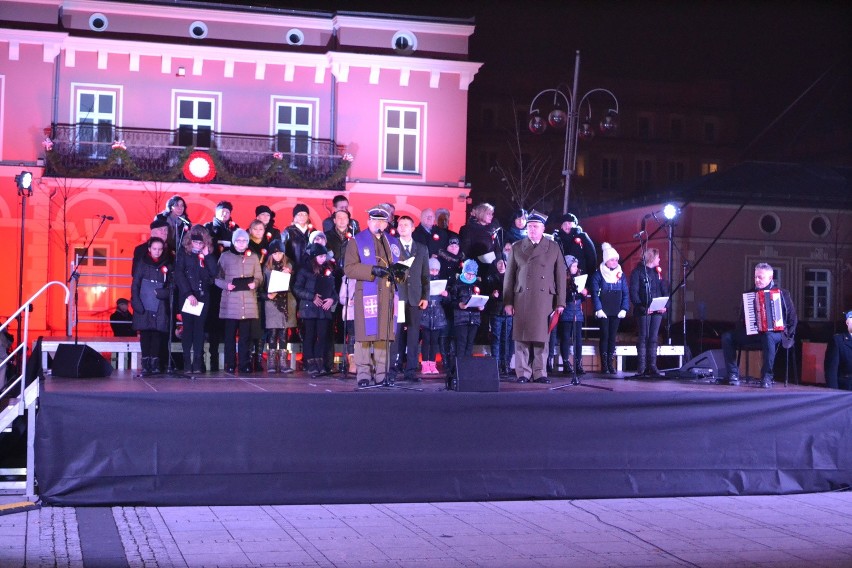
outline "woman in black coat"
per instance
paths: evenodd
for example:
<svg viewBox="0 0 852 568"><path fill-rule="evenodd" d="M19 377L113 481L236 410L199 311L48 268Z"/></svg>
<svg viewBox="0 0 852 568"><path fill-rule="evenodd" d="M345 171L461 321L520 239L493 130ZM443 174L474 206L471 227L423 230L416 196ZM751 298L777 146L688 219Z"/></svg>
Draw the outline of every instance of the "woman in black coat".
<svg viewBox="0 0 852 568"><path fill-rule="evenodd" d="M168 307L171 265L164 254L165 244L161 238L153 237L148 240L148 252L137 264L132 274L131 303L134 312L132 328L139 332L142 357L143 376L159 373L159 357L162 341L166 341L169 328L169 311Z"/></svg>
<svg viewBox="0 0 852 568"><path fill-rule="evenodd" d="M668 296L668 285L662 274L660 267L660 251L656 248L650 248L643 254L643 260L632 272L630 278L630 294L637 325L637 348L638 362L637 375L660 376L656 363L659 330L666 308L652 312L648 310L653 298Z"/></svg>
<svg viewBox="0 0 852 568"><path fill-rule="evenodd" d="M293 292L298 300L298 315L304 325L303 348L303 369L314 374L322 373L326 367L325 356L327 343L330 338L330 326L338 300L333 269L327 262L327 248L318 244L309 244L305 251L305 259L311 263L297 272Z"/></svg>
<svg viewBox="0 0 852 568"><path fill-rule="evenodd" d="M182 308L188 302L192 308L202 304L201 312L197 316L182 310L183 331L182 338L184 370L193 373L202 373L205 323L208 315L211 293L217 270L217 260L212 252L213 246L210 235L203 225L195 225L184 237L182 245L176 256L175 271L175 279L178 289L178 306Z"/></svg>

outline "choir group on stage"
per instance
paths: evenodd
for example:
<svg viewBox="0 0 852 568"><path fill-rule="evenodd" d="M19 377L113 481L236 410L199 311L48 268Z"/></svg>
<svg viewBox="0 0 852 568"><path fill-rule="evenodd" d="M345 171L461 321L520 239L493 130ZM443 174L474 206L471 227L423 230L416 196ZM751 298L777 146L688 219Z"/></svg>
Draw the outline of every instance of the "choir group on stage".
<svg viewBox="0 0 852 568"><path fill-rule="evenodd" d="M450 230L448 210L422 210L418 225L410 216L397 216L391 204L383 203L369 209L364 230L351 216L345 195L335 197L333 213L315 229L304 204L293 207L291 224L279 229L273 209L259 204L245 230L233 221L234 206L226 200L217 204L213 219L205 224L192 224L181 196L172 197L150 225L151 237L134 251L131 292L132 328L140 337L144 375L158 374L168 367L170 336L177 328L183 348L182 369L185 373L219 372L219 347L223 344L225 373L289 373L297 366L287 346L301 342L303 370L315 375L354 369L359 386L402 379L413 382L439 373L438 362L443 361L443 373L453 375L455 357L471 355L479 332L487 328L491 356L497 360L501 375L509 375L514 360L518 381L548 382L546 374L558 368L564 375L583 376L582 333L586 312L593 314L600 332L600 372L614 374L615 345L620 324L631 308L637 325L638 375L657 376L658 335L670 290L660 267L660 250L648 247L628 278L617 251L606 242L600 246L600 262L595 244L571 213L560 216L555 232L541 236L547 216L516 210L506 229L495 222L493 205L477 204L458 234ZM559 259L551 275L557 279L538 294L524 293L538 285L535 266L543 257ZM340 363L335 365L335 344L345 344ZM554 322L542 333L539 319L546 320L551 311Z"/></svg>

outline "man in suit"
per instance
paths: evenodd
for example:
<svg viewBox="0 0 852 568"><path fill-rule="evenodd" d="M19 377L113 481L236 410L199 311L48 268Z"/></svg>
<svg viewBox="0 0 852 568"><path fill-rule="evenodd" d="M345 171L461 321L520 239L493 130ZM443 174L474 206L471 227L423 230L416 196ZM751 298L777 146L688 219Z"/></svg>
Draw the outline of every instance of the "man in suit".
<svg viewBox="0 0 852 568"><path fill-rule="evenodd" d="M824 363L826 386L830 388L838 388L842 390L852 390L852 309L844 314L845 322L847 329L845 333L835 334L829 343Z"/></svg>
<svg viewBox="0 0 852 568"><path fill-rule="evenodd" d="M396 238L385 233L390 217L387 210L377 206L368 211L367 228L355 235L354 241L345 248L344 274L355 282L354 305L358 307L355 311L355 353L356 377L359 387L366 387L377 382L389 385L393 384L393 378L388 375L388 348L394 337L395 295L388 267L399 261L400 247Z"/></svg>
<svg viewBox="0 0 852 568"><path fill-rule="evenodd" d="M515 368L518 382L527 382L532 378L534 382L551 383L547 376L547 363L549 334L549 317L552 311L562 314L566 300L566 266L558 244L552 240L544 237L544 227L548 217L536 211L531 211L527 221L527 236L512 246L504 278L503 297L505 313L509 316L514 316L512 338L515 343ZM528 362L532 352L532 365Z"/></svg>
<svg viewBox="0 0 852 568"><path fill-rule="evenodd" d="M398 237L401 249L400 260L405 261L413 257L414 261L407 273L405 279L398 286L399 299L404 307L405 313L404 323L398 323L396 333L396 361L401 364L405 359L404 376L406 381L416 382L420 380L418 376L420 327L421 313L428 305L430 287L428 262L430 257L428 248L413 239L414 221L410 216L400 216L397 223Z"/></svg>
<svg viewBox="0 0 852 568"><path fill-rule="evenodd" d="M433 209L428 208L421 211L420 223L414 230L412 237L415 241L425 245L429 250L429 256L436 259L439 250L446 248L449 238L449 232L437 226L435 213Z"/></svg>

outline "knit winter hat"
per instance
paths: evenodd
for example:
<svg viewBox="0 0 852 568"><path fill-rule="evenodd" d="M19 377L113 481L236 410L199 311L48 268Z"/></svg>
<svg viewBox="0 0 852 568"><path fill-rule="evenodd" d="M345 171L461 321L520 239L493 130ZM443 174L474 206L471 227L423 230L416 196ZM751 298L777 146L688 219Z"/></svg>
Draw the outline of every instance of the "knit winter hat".
<svg viewBox="0 0 852 568"><path fill-rule="evenodd" d="M293 207L293 217L295 217L301 212L309 213L309 210L307 206L303 204L300 203Z"/></svg>
<svg viewBox="0 0 852 568"><path fill-rule="evenodd" d="M570 268L570 266L576 263L578 263L578 259L575 256L571 255L565 255L564 257L566 265L566 266Z"/></svg>
<svg viewBox="0 0 852 568"><path fill-rule="evenodd" d="M314 230L316 231L311 232L309 236L309 243L313 244L315 242L316 238L320 236L327 242L327 238L324 232L319 230Z"/></svg>
<svg viewBox="0 0 852 568"><path fill-rule="evenodd" d="M430 271L431 270L440 270L441 266L440 261L436 258L430 258L428 262Z"/></svg>
<svg viewBox="0 0 852 568"><path fill-rule="evenodd" d="M614 258L619 260L619 254L609 243L605 242L602 245L602 259L604 263Z"/></svg>
<svg viewBox="0 0 852 568"><path fill-rule="evenodd" d="M325 246L316 243L308 245L305 250L305 253L312 257L315 257L328 254L328 251Z"/></svg>
<svg viewBox="0 0 852 568"><path fill-rule="evenodd" d="M464 261L462 268L462 273L467 273L478 274L478 265L476 261L472 259L467 259L469 260Z"/></svg>
<svg viewBox="0 0 852 568"><path fill-rule="evenodd" d="M277 252L284 252L284 247L280 239L274 239L268 244L267 249L267 254L271 255Z"/></svg>
<svg viewBox="0 0 852 568"><path fill-rule="evenodd" d="M232 241L235 241L241 239L249 239L249 235L247 231L241 228L240 229L236 229L233 233L232 237Z"/></svg>

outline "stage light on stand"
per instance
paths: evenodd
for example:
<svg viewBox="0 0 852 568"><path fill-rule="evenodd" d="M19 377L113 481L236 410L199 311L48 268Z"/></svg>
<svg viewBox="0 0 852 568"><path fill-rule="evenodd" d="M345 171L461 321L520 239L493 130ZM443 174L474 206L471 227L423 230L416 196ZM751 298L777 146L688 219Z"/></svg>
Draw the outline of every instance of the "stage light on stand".
<svg viewBox="0 0 852 568"><path fill-rule="evenodd" d="M33 177L32 173L28 171L23 171L14 178L17 186L19 190L28 190L31 197L33 191L31 190Z"/></svg>
<svg viewBox="0 0 852 568"><path fill-rule="evenodd" d="M676 205L669 203L664 206L662 210L664 218L668 221L673 221L678 215L679 217L680 209Z"/></svg>

